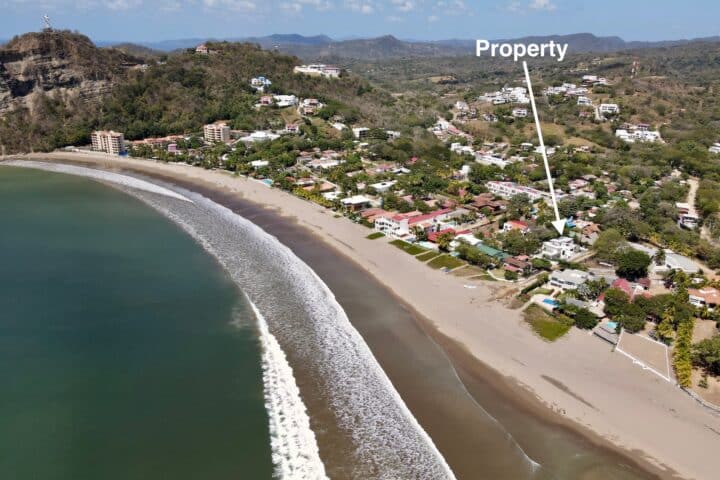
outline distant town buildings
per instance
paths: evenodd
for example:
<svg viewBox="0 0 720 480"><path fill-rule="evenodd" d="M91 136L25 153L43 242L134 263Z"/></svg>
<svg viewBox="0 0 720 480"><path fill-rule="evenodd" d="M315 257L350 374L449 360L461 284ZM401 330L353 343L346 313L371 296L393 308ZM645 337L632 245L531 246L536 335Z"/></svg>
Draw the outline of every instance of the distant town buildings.
<svg viewBox="0 0 720 480"><path fill-rule="evenodd" d="M322 76L328 78L335 78L339 77L341 73L341 69L338 67L330 65L318 64L313 64L309 65L303 65L294 67L294 73L298 73L303 74L314 76Z"/></svg>
<svg viewBox="0 0 720 480"><path fill-rule="evenodd" d="M91 134L92 149L95 151L103 152L115 155L119 155L125 151L125 145L124 134L112 131L96 131Z"/></svg>
<svg viewBox="0 0 720 480"><path fill-rule="evenodd" d="M228 142L230 139L230 127L226 124L222 122L216 122L216 123L205 125L204 130L204 137L205 141L212 143L219 142Z"/></svg>
<svg viewBox="0 0 720 480"><path fill-rule="evenodd" d="M486 93L480 96L478 100L498 105L509 103L526 104L530 104L530 99L527 93L527 89L524 87L504 87L499 91Z"/></svg>

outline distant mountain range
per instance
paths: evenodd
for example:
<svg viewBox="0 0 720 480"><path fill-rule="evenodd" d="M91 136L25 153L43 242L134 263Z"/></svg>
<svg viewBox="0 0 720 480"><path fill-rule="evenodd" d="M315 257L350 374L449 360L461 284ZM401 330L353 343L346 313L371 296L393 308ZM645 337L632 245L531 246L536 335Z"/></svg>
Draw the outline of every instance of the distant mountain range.
<svg viewBox="0 0 720 480"><path fill-rule="evenodd" d="M329 59L379 60L405 58L455 56L474 54L475 40L465 39L454 39L435 41L401 40L391 35L364 39L335 40L325 35L307 36L296 34L274 34L268 36L215 39L219 41L248 42L255 43L266 49L274 49L297 56L307 61ZM576 53L593 52L606 52L676 46L696 42L720 42L720 36L690 39L651 42L627 41L615 36L599 37L589 33L579 33L567 35L532 36L514 39L499 40L505 42L544 43L552 40L563 43L568 43L570 52ZM153 42L134 42L139 46L164 52L193 47L207 41L214 41L210 38L190 38ZM128 49L128 42L96 42L100 46L111 46L122 45L124 49Z"/></svg>

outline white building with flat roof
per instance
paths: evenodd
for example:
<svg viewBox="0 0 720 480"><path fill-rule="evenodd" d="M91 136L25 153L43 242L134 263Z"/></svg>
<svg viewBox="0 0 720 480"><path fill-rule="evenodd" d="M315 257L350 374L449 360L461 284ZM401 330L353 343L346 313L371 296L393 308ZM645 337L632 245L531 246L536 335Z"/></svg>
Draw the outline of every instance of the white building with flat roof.
<svg viewBox="0 0 720 480"><path fill-rule="evenodd" d="M549 193L525 186L513 182L491 181L487 181L486 186L490 192L505 199L509 199L520 194L526 194L533 201L550 197Z"/></svg>
<svg viewBox="0 0 720 480"><path fill-rule="evenodd" d="M125 151L125 146L124 135L121 133L113 131L94 131L91 135L91 142L93 151L103 152L115 155L119 155Z"/></svg>
<svg viewBox="0 0 720 480"><path fill-rule="evenodd" d="M280 135L271 132L263 131L256 131L245 137L241 137L240 140L244 142L251 143L270 141L274 140L280 137Z"/></svg>
<svg viewBox="0 0 720 480"><path fill-rule="evenodd" d="M552 260L569 260L577 255L581 251L579 246L575 244L572 238L562 236L564 237L555 238L545 242L543 242L541 253L542 257Z"/></svg>
<svg viewBox="0 0 720 480"><path fill-rule="evenodd" d="M566 269L562 271L553 271L550 277L550 284L555 287L565 290L576 290L593 278L592 274L581 270Z"/></svg>
<svg viewBox="0 0 720 480"><path fill-rule="evenodd" d="M619 106L616 104L600 104L599 109L600 113L605 114L617 114L621 111L620 110Z"/></svg>
<svg viewBox="0 0 720 480"><path fill-rule="evenodd" d="M341 68L332 65L318 64L311 64L309 65L302 65L294 67L294 73L299 73L314 76L322 76L328 78L338 78L341 73Z"/></svg>

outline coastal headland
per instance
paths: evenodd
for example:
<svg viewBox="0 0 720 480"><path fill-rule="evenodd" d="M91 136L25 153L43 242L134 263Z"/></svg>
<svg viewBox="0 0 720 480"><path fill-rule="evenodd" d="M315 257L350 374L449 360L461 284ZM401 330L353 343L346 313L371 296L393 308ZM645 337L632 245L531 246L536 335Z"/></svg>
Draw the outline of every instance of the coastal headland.
<svg viewBox="0 0 720 480"><path fill-rule="evenodd" d="M409 255L404 255L384 240L368 240L368 229L343 218L335 218L331 211L255 181L230 174L183 165L78 153L34 154L18 158L79 164L110 170L131 172L157 178L195 189L221 203L234 199L255 204L257 208L272 210L272 214L293 219L297 226L311 233L315 241L358 265L391 292L400 304L413 314L419 328L444 349L469 392L484 406L483 399L496 398L495 403L485 408L505 426L531 459L541 459L544 454L536 432L523 430L516 412L523 412L556 429L568 432L596 445L629 465L640 466L648 472L648 477L710 479L720 470L720 459L714 454L720 434L720 418L702 407L675 386L631 363L627 358L613 353L609 345L586 333L574 330L560 341L550 344L537 337L522 319L519 311L510 309L493 299L491 287L482 284L474 288L465 288L463 279L430 269ZM410 394L411 386L395 386L453 467L453 460L428 425L432 415L415 412ZM382 356L375 352L382 366L386 368ZM285 243L287 239L267 228ZM318 272L332 289L334 285Z"/></svg>

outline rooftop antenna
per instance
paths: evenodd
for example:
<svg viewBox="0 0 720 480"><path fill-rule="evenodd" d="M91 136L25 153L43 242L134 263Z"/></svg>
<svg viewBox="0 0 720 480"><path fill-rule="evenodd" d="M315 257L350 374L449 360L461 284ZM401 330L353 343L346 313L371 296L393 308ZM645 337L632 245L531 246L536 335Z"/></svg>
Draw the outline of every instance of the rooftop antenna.
<svg viewBox="0 0 720 480"><path fill-rule="evenodd" d="M43 31L46 32L52 32L53 30L50 20L50 18L46 13L43 17L44 26Z"/></svg>

